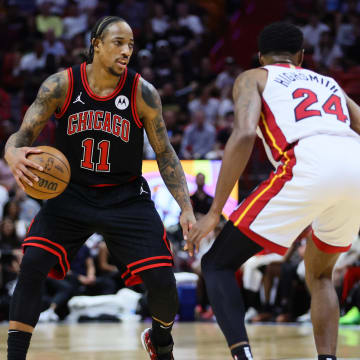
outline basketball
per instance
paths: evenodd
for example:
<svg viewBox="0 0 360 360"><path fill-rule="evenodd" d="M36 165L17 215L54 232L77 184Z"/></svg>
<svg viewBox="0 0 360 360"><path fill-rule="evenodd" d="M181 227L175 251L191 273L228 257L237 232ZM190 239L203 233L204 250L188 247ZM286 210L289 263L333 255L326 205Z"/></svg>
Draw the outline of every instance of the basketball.
<svg viewBox="0 0 360 360"><path fill-rule="evenodd" d="M38 176L39 180L38 182L34 182L32 187L24 182L22 182L25 188L25 192L33 198L42 199L51 199L61 194L66 188L69 182L71 174L69 162L63 153L53 147L47 146L38 146L37 148L44 152L37 154L29 154L28 159L42 166L43 170L42 172L33 168L30 169L34 174Z"/></svg>

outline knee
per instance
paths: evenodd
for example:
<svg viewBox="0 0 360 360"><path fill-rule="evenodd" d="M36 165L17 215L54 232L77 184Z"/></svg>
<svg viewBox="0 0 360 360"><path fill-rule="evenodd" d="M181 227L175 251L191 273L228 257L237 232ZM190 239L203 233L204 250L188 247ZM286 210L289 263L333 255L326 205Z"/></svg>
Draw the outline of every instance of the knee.
<svg viewBox="0 0 360 360"><path fill-rule="evenodd" d="M176 281L172 270L168 268L160 267L161 268L156 268L145 272L141 275L145 285L149 293L156 293L159 295L168 295L172 294L177 293L176 286Z"/></svg>

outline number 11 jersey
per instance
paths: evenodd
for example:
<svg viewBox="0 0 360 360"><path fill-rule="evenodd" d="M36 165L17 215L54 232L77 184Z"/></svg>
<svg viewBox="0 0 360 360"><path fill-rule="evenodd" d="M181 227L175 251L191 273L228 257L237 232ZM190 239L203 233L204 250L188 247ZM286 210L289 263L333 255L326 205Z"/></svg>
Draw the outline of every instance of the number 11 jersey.
<svg viewBox="0 0 360 360"><path fill-rule="evenodd" d="M133 180L141 175L143 149L143 126L138 116L136 108L136 94L140 75L127 68L119 78L118 84L112 93L104 97L100 97L93 92L88 82L86 70L86 63L67 69L69 85L65 102L62 108L54 114L58 120L56 131L56 147L66 155L71 167L71 181L78 184L90 186L113 185L122 184Z"/></svg>
<svg viewBox="0 0 360 360"><path fill-rule="evenodd" d="M262 138L269 159L276 166L277 162L284 160L283 156L287 149L291 148L294 143L303 138L321 134L356 137L360 139L359 135L350 128L350 118L345 97L342 90L335 80L312 71L288 64L276 64L263 67L268 73L268 79L262 95L262 110L257 133Z"/></svg>

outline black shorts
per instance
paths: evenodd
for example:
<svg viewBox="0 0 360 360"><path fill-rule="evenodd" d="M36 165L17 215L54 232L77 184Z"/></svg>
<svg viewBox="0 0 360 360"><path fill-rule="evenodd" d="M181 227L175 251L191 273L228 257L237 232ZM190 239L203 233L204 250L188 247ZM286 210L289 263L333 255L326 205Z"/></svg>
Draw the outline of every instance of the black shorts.
<svg viewBox="0 0 360 360"><path fill-rule="evenodd" d="M126 285L130 286L142 282L137 274L148 269L165 266L173 266L173 259L165 229L152 201L149 187L145 179L141 177L131 182L120 186L102 187L86 187L70 183L64 193L54 199L48 200L33 221L23 244L24 250L28 246L35 246L48 251L57 256L59 260L58 264L50 271L49 276L59 279L63 279L70 268L70 263L83 243L95 232L103 235L110 253L116 262L121 272Z"/></svg>

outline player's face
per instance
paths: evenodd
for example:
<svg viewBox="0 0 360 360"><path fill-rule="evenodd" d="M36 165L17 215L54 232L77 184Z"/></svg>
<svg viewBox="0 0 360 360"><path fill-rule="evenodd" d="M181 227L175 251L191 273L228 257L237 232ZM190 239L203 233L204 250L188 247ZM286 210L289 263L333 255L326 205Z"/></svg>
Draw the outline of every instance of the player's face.
<svg viewBox="0 0 360 360"><path fill-rule="evenodd" d="M108 71L113 75L118 76L122 74L129 62L133 52L134 42L133 33L129 25L125 22L117 22L108 26L102 40L98 42L98 54L101 62Z"/></svg>

